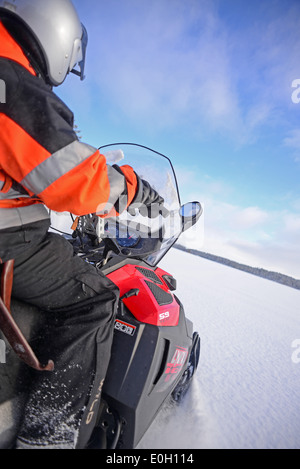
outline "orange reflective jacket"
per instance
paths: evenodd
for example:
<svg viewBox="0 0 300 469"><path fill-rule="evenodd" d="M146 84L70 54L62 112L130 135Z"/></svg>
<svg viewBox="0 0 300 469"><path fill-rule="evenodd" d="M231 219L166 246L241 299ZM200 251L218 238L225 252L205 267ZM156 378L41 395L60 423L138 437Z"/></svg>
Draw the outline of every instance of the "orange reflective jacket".
<svg viewBox="0 0 300 469"><path fill-rule="evenodd" d="M92 213L118 213L113 209L121 197L126 197L125 207L131 203L137 190L137 178L132 168L124 165L121 172L107 164L104 156L95 148L79 141L73 129L73 114L53 92L51 87L45 83L43 79L36 74L22 50L0 22L0 81L5 84L5 97L0 104L0 230L9 227L29 223L48 217L48 213L44 206L59 212L67 211L77 215Z"/></svg>

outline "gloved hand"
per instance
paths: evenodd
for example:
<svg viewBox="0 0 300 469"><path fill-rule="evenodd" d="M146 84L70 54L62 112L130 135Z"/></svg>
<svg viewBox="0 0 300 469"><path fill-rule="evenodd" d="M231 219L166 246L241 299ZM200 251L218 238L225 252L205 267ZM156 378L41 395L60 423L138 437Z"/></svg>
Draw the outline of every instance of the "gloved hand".
<svg viewBox="0 0 300 469"><path fill-rule="evenodd" d="M136 194L133 200L129 206L127 210L131 215L135 215L135 209L138 209L141 215L146 217L153 218L157 217L159 214L166 215L168 211L163 207L164 199L152 188L148 182L142 179L137 175L136 175L138 183L138 189Z"/></svg>

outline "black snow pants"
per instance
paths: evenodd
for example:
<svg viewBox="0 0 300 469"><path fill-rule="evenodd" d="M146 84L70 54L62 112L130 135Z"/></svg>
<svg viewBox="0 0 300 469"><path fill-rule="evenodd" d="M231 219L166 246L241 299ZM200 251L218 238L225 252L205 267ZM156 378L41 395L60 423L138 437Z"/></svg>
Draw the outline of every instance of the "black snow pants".
<svg viewBox="0 0 300 469"><path fill-rule="evenodd" d="M54 371L33 371L29 397L25 410L23 423L18 436L17 448L74 449L84 448L91 434L95 421L100 400L101 391L109 363L113 332L113 325L119 298L119 290L113 283L91 265L74 255L72 246L62 236L47 232L41 237L35 233L30 235L31 227L27 227L31 243L26 240L23 245L23 252L15 257L13 287L13 297L46 312L46 324L42 327L40 344L33 347L41 363L46 363L48 359L53 359L55 366ZM0 231L0 254L5 261L5 254L1 240L5 239L4 233ZM12 254L14 244L12 236L6 239ZM20 238L15 245L21 246L20 233L14 232Z"/></svg>

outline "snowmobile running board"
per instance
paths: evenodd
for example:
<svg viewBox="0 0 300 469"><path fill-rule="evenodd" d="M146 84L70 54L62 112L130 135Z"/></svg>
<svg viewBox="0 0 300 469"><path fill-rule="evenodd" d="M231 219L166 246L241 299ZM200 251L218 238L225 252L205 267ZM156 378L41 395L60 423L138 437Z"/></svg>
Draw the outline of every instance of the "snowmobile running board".
<svg viewBox="0 0 300 469"><path fill-rule="evenodd" d="M49 360L46 366L41 365L39 361L12 316L10 307L11 301L11 296L13 280L13 275L14 261L11 260L4 263L2 271L1 280L0 311L0 329L10 345L19 358L32 368L38 371L51 371L54 369L54 365L53 361Z"/></svg>

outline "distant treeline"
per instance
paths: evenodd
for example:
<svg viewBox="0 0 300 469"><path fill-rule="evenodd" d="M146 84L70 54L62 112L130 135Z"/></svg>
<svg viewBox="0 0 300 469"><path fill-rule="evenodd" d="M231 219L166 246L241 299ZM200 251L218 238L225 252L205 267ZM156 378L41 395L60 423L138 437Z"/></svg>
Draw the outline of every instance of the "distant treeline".
<svg viewBox="0 0 300 469"><path fill-rule="evenodd" d="M248 266L222 257L201 251L186 248L180 245L175 245L175 248L192 254L227 266L261 277L270 280L290 287L296 289L300 290L300 280L281 273L271 271L261 268Z"/></svg>

